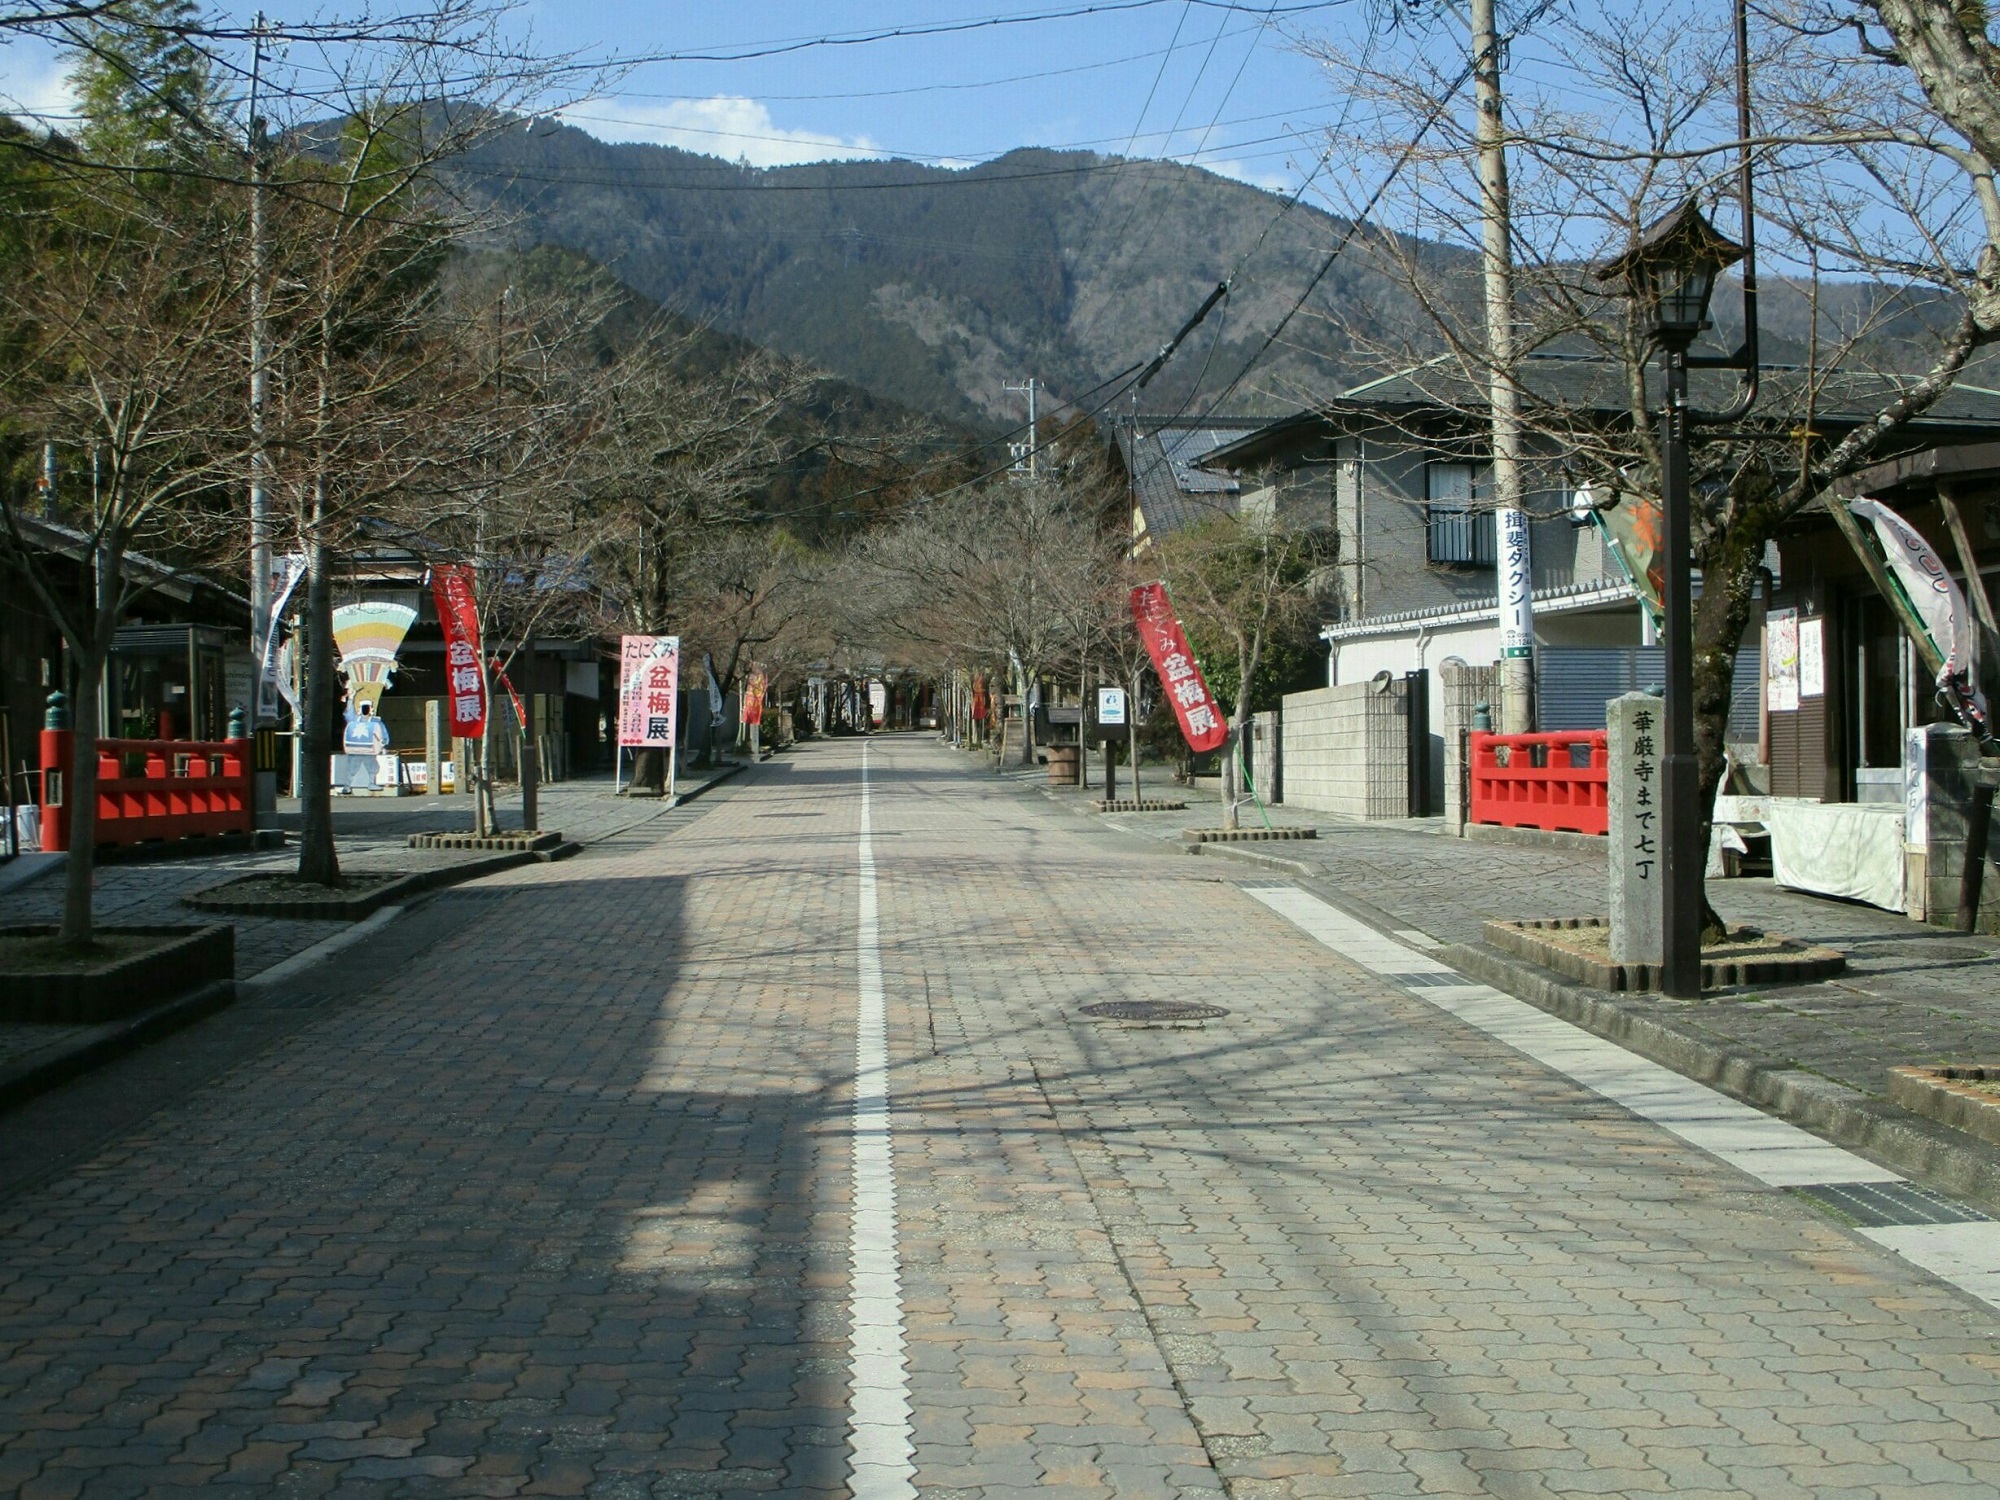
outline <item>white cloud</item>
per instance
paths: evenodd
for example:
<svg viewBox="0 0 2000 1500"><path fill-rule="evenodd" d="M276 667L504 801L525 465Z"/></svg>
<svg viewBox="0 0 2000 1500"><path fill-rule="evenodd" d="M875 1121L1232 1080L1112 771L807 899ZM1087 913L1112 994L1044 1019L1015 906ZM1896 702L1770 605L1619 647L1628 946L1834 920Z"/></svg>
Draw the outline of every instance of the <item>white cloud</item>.
<svg viewBox="0 0 2000 1500"><path fill-rule="evenodd" d="M888 154L864 134L847 138L810 131L780 128L764 104L743 96L718 96L706 99L651 103L614 99L579 106L564 112L564 120L602 141L662 144L731 160L745 159L758 168L817 161L874 158Z"/></svg>
<svg viewBox="0 0 2000 1500"><path fill-rule="evenodd" d="M9 54L0 50L0 86L0 111L35 124L60 126L76 118L77 101L69 86L65 65L50 57L32 58L23 50Z"/></svg>
<svg viewBox="0 0 2000 1500"><path fill-rule="evenodd" d="M1297 186L1296 178L1266 170L1256 170L1239 161L1208 159L1198 163L1204 169L1225 177L1281 195L1291 193Z"/></svg>

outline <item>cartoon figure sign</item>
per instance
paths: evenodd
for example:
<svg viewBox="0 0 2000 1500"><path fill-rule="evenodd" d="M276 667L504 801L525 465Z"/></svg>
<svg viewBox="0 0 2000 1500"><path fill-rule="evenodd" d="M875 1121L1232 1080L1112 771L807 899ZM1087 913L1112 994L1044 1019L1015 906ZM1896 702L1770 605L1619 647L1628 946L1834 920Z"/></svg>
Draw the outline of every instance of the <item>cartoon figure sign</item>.
<svg viewBox="0 0 2000 1500"><path fill-rule="evenodd" d="M670 636L626 635L621 638L620 676L619 747L672 750L675 744L675 730L680 639Z"/></svg>
<svg viewBox="0 0 2000 1500"><path fill-rule="evenodd" d="M1184 736L1191 749L1198 753L1216 749L1227 739L1228 731L1224 716L1206 686L1181 625L1173 611L1162 582L1135 586L1129 596L1133 617L1169 701L1173 704Z"/></svg>

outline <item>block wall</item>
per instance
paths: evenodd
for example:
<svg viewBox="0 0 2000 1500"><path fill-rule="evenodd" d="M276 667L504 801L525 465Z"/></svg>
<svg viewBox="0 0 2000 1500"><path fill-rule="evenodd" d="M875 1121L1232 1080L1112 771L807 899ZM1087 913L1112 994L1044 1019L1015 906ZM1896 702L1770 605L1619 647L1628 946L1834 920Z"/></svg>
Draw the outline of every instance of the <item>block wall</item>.
<svg viewBox="0 0 2000 1500"><path fill-rule="evenodd" d="M1285 696L1281 724L1281 755L1285 804L1360 819L1400 819L1408 816L1408 718L1407 685L1401 678L1387 678Z"/></svg>

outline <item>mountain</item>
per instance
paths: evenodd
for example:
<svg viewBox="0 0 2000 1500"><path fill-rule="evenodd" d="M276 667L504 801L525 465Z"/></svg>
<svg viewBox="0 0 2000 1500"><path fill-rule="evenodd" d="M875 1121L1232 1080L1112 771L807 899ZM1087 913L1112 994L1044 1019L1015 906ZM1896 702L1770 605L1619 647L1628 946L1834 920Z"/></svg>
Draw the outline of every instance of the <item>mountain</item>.
<svg viewBox="0 0 2000 1500"><path fill-rule="evenodd" d="M877 160L758 170L666 147L605 144L574 128L539 122L489 142L456 170L467 190L501 204L521 239L582 250L643 294L732 333L805 358L891 401L990 428L1022 419L1023 399L1001 388L1033 374L1058 398L1079 402L1109 377L1158 351L1223 276L1244 261L1247 270L1225 307L1198 330L1144 397L1149 410L1173 410L1204 366L1214 390L1246 362L1311 277L1343 226L1323 213L1232 180L1175 164L1023 149L964 171ZM1307 315L1290 330L1315 349L1280 346L1233 406L1275 413L1340 376L1342 343ZM1395 299L1392 288L1355 261L1326 277L1315 302L1360 307Z"/></svg>
<svg viewBox="0 0 2000 1500"><path fill-rule="evenodd" d="M1206 410L1253 358L1256 366L1221 408L1234 415L1279 414L1383 371L1379 349L1403 349L1414 359L1441 347L1408 289L1376 264L1370 237L1361 235L1315 287L1311 282L1349 226L1306 204L1181 164L1024 149L962 171L898 161L845 161L761 170L668 147L604 143L571 126L524 120L453 168L464 192L499 206L519 243L560 245L586 254L645 296L732 334L809 360L885 401L992 432L1021 422L1026 403L1003 387L1035 375L1056 399L1091 409L1104 382L1159 351L1224 276L1236 276L1230 297L1197 329L1142 398L1147 411ZM1869 330L1845 362L1888 370L1921 369L1955 308L1940 294L1848 279L1820 286L1821 359L1843 331ZM1812 305L1802 284L1766 277L1761 318L1766 362L1805 361ZM1404 239L1399 249L1451 283L1449 298L1476 327L1477 262L1462 249ZM1734 342L1736 291L1728 284L1716 296L1717 338ZM1269 351L1264 341L1311 286L1302 308Z"/></svg>

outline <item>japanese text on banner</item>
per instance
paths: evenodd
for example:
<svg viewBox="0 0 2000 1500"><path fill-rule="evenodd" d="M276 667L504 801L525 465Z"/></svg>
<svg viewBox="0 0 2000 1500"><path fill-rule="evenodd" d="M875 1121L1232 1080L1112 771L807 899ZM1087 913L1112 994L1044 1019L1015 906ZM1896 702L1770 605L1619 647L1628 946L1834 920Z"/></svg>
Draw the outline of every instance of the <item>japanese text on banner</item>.
<svg viewBox="0 0 2000 1500"><path fill-rule="evenodd" d="M448 709L452 736L459 738L477 738L484 733L487 711L486 683L481 666L479 625L471 569L461 564L432 569L434 598L445 641Z"/></svg>
<svg viewBox="0 0 2000 1500"><path fill-rule="evenodd" d="M679 638L671 636L626 635L621 638L620 673L619 747L670 749L674 748L678 686Z"/></svg>
<svg viewBox="0 0 2000 1500"><path fill-rule="evenodd" d="M1207 687L1162 583L1155 582L1134 587L1129 598L1134 620L1168 699L1174 707L1186 742L1198 753L1218 748L1227 737L1228 730L1221 711Z"/></svg>

